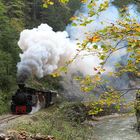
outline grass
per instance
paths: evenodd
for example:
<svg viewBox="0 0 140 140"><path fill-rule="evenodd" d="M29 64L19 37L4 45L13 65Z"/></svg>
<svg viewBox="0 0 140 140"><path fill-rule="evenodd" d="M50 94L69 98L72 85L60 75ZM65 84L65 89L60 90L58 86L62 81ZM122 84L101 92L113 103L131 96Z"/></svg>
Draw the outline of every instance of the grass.
<svg viewBox="0 0 140 140"><path fill-rule="evenodd" d="M70 120L65 118L65 112L61 110L61 107L58 107L54 106L47 109L41 111L33 115L27 117L31 117L30 118L27 122L27 119L23 119L17 123L18 124L12 126L12 129L18 130L19 131L24 130L28 132L33 134L37 134L39 133L45 135L51 135L55 137L56 139L57 140L84 140L89 139L93 140L92 136L92 131L90 127L84 124L82 124L70 121ZM63 109L64 111L64 106ZM66 107L67 109L67 106Z"/></svg>

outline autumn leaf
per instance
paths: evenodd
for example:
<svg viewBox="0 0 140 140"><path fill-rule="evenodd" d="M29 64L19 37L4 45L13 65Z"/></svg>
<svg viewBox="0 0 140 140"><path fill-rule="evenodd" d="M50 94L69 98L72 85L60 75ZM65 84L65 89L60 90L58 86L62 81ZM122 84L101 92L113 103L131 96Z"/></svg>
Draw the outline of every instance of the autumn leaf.
<svg viewBox="0 0 140 140"><path fill-rule="evenodd" d="M92 6L96 6L96 3L94 2L93 1Z"/></svg>
<svg viewBox="0 0 140 140"><path fill-rule="evenodd" d="M134 29L139 32L140 32L140 27Z"/></svg>
<svg viewBox="0 0 140 140"><path fill-rule="evenodd" d="M83 3L86 3L88 1L86 0L79 0Z"/></svg>
<svg viewBox="0 0 140 140"><path fill-rule="evenodd" d="M68 0L59 0L59 2L64 3L66 3L70 1Z"/></svg>
<svg viewBox="0 0 140 140"><path fill-rule="evenodd" d="M77 16L74 16L69 19L72 21L77 19Z"/></svg>
<svg viewBox="0 0 140 140"><path fill-rule="evenodd" d="M92 42L96 42L100 41L100 36L96 35L92 37Z"/></svg>
<svg viewBox="0 0 140 140"><path fill-rule="evenodd" d="M59 73L54 73L52 74L51 74L54 78L57 77L61 76L60 75Z"/></svg>
<svg viewBox="0 0 140 140"><path fill-rule="evenodd" d="M112 72L108 72L108 76L114 76L114 73Z"/></svg>
<svg viewBox="0 0 140 140"><path fill-rule="evenodd" d="M98 75L95 75L94 78L95 81L100 81L101 79L102 78Z"/></svg>
<svg viewBox="0 0 140 140"><path fill-rule="evenodd" d="M140 76L140 72L137 72L137 76Z"/></svg>

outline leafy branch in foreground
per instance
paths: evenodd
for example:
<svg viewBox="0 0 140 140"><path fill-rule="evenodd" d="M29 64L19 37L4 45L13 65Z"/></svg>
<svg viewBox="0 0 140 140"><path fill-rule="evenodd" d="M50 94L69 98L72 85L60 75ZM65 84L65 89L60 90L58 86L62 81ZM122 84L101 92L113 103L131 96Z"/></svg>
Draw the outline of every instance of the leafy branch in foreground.
<svg viewBox="0 0 140 140"><path fill-rule="evenodd" d="M88 92L100 87L100 86L104 85L108 85L109 81L105 80L102 75L106 72L110 78L111 77L115 78L119 77L124 74L130 73L134 74L137 78L140 76L139 67L140 69L140 38L139 40L140 32L140 23L135 19L131 18L128 12L127 11L124 15L124 7L123 8L120 12L120 18L114 23L107 23L107 26L100 30L96 31L92 33L87 33L87 37L80 45L78 42L78 46L77 53L73 59L66 63L64 67L60 69L60 72L67 72L67 68L69 64L70 64L77 59L76 58L84 51L88 53L83 55L95 55L99 58L101 62L100 62L99 66L93 68L93 76L88 75L84 77L76 77L76 80L80 81L81 89L84 92ZM79 17L74 16L70 19L73 21L72 25L75 26L86 26L92 22L95 22L91 17L95 16L95 18L99 16L101 12L105 11L108 7L110 3L107 1L105 1L99 4L97 0L93 0L89 2L87 6L89 10L88 12L88 16L86 17L82 15ZM124 92L125 91L119 91L111 86L111 90L107 87L105 91L104 91L107 95L111 95L106 98L102 100L100 99L99 101L109 104L111 104L110 101L120 104L120 99L123 95L127 94L129 90L128 89ZM127 56L128 56L123 65L119 62L115 64L112 66L117 71L106 71L106 65L111 57L115 57L115 53L123 52L124 51ZM87 0L82 0L83 4L87 2ZM59 75L57 72L54 76L55 77ZM127 8L125 8L126 12ZM134 89L135 87L131 88Z"/></svg>
<svg viewBox="0 0 140 140"><path fill-rule="evenodd" d="M81 44L81 48L83 48L91 53L92 52L96 53L96 54L100 59L102 61L98 67L94 68L95 69L96 69L98 75L101 75L105 70L105 66L109 58L114 55L117 51L125 51L123 50L125 47L126 54L130 55L129 56L125 65L118 64L114 65L120 70L116 72L112 72L112 75L117 76L117 77L124 74L125 73L129 72L133 73L137 76L139 76L140 75L139 71L140 53L140 42L139 37L140 33L140 23L139 23L135 20L128 17L122 20L124 21L119 20L115 23L117 24L111 24L110 26L106 27L102 30L95 32L88 37L84 42L86 42L86 44L90 43L92 45L83 46L85 45ZM100 43L100 47L99 45Z"/></svg>
<svg viewBox="0 0 140 140"><path fill-rule="evenodd" d="M140 22L130 16L129 12L124 13L124 6L123 9L119 11L121 12L120 17L115 23L107 23L108 26L105 26L104 29L96 31L92 33L87 33L88 35L86 39L82 42L79 48L80 51L87 51L89 55L93 54L95 56L96 54L101 61L100 65L96 67L93 68L93 76L77 77L77 80L79 80L81 85L81 89L83 92L87 92L92 91L97 88L98 88L103 85L108 85L109 81L105 80L104 79L102 75L106 72L106 73L110 77L114 77L116 78L128 73L131 74L135 75L135 79L140 77L140 40L139 38L140 34ZM113 103L120 105L121 98L131 90L135 90L137 92L139 89L134 86L129 89L124 90L121 90L111 87L112 88L111 92L107 87L105 92L110 96L103 100L100 98L97 103L103 102L106 104L110 103L111 100L113 105ZM103 4L104 6L103 10L100 10L101 5L97 6L96 5L96 1L94 0L92 2L92 4L88 5L89 11L90 14L91 8L94 12L93 13L88 15L88 17L82 19L77 17L73 18L73 20L78 20L78 22L73 22L74 26L81 25L81 26L85 26L90 23L96 21L87 22L87 19L92 19L89 17L96 16L97 16L106 9L109 5L110 4ZM115 57L115 53L120 53L124 51L126 56L127 54L127 57L124 64L118 62L111 67L114 67L115 71L106 71L106 65L111 57ZM96 114L98 112L103 110L95 107L90 113ZM117 97L111 94L116 93ZM126 7L125 10L129 10ZM96 13L94 10L92 9L96 9ZM114 100L114 96L115 98L117 100ZM95 112L93 112L94 109Z"/></svg>

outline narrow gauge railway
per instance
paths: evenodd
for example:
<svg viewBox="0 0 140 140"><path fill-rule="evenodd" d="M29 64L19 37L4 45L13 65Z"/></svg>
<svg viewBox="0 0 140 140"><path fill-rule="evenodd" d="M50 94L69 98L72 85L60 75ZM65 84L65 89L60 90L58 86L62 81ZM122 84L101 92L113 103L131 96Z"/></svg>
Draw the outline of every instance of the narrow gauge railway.
<svg viewBox="0 0 140 140"><path fill-rule="evenodd" d="M14 115L10 114L4 117L0 118L0 124L6 123L17 118L21 117L23 115Z"/></svg>

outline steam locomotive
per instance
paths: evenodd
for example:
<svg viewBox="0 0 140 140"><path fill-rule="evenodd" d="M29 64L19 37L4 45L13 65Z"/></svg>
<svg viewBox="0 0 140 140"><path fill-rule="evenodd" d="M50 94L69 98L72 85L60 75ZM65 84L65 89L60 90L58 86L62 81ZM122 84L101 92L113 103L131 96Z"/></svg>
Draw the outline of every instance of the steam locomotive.
<svg viewBox="0 0 140 140"><path fill-rule="evenodd" d="M56 100L57 92L49 90L47 91L37 90L33 88L27 87L23 84L18 84L19 87L16 92L12 97L11 106L11 112L14 114L26 114L31 113L34 109L38 109L47 107L53 104Z"/></svg>

